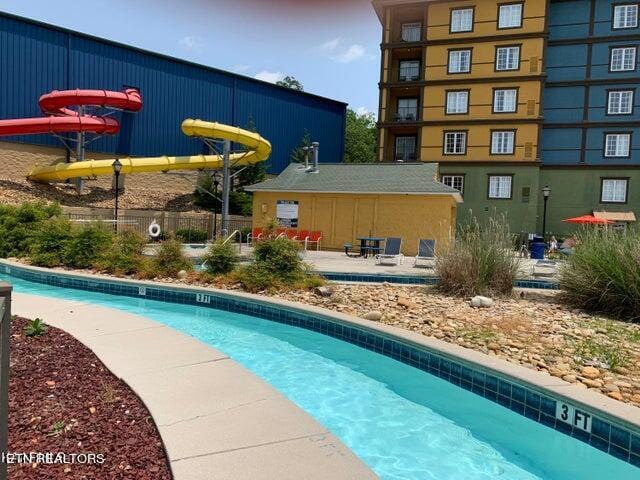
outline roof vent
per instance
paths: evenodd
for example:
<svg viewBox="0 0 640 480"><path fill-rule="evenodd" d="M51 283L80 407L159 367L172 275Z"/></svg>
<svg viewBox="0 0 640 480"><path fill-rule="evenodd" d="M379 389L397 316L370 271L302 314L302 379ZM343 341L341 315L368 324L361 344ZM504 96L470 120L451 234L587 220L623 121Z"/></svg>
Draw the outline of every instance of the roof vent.
<svg viewBox="0 0 640 480"><path fill-rule="evenodd" d="M312 152L313 158L313 165L311 168L307 168L306 172L311 173L318 173L319 171L319 142L312 142L312 144L310 148Z"/></svg>

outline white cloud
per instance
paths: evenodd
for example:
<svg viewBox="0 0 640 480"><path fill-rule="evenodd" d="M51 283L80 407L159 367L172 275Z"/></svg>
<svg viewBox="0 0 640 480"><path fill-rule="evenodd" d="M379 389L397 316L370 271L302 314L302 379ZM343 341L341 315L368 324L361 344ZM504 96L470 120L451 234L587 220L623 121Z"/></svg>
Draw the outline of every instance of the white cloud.
<svg viewBox="0 0 640 480"><path fill-rule="evenodd" d="M285 75L281 72L271 72L267 70L264 70L253 76L254 78L268 82L273 83L278 81L283 80Z"/></svg>
<svg viewBox="0 0 640 480"><path fill-rule="evenodd" d="M186 50L190 52L201 53L203 49L203 43L200 37L191 35L183 38L177 43Z"/></svg>
<svg viewBox="0 0 640 480"><path fill-rule="evenodd" d="M234 72L241 73L245 73L251 69L251 65L237 65L232 68L232 69Z"/></svg>
<svg viewBox="0 0 640 480"><path fill-rule="evenodd" d="M356 109L356 113L361 116L363 115L367 115L371 113L366 107L361 106Z"/></svg>
<svg viewBox="0 0 640 480"><path fill-rule="evenodd" d="M327 41L318 47L319 50L322 54L335 61L342 63L350 63L363 57L365 53L365 48L357 43L347 45L341 37L337 37Z"/></svg>

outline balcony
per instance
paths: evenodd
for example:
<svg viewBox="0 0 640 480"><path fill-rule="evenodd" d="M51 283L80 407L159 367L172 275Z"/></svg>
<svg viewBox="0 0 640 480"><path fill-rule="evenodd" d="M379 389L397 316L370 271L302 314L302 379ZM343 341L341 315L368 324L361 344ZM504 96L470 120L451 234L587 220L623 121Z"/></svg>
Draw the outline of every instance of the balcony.
<svg viewBox="0 0 640 480"><path fill-rule="evenodd" d="M418 42L422 41L422 24L417 22L413 23L406 23L401 25L400 34L399 38L397 40L401 42L411 43Z"/></svg>
<svg viewBox="0 0 640 480"><path fill-rule="evenodd" d="M416 122L418 119L418 111L417 107L399 107L393 116L393 122Z"/></svg>
<svg viewBox="0 0 640 480"><path fill-rule="evenodd" d="M398 80L401 82L411 82L420 80L420 67L419 62L401 62L399 67Z"/></svg>

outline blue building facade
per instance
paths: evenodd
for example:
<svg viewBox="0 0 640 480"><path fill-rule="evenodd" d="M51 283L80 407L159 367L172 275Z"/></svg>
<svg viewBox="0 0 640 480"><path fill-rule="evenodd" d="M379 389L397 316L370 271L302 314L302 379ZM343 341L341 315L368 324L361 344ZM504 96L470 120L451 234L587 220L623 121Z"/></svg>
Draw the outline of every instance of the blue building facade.
<svg viewBox="0 0 640 480"><path fill-rule="evenodd" d="M0 119L41 116L37 101L41 94L51 91L77 88L119 90L125 87L134 87L140 90L145 107L138 113L116 113L122 125L120 134L102 138L91 144L90 151L122 155L143 156L196 154L206 152L202 143L181 134L180 125L184 118L199 118L244 127L252 125L273 144L273 152L269 162L270 173L279 173L289 164L291 152L298 146L306 132L321 145L321 161L339 162L343 159L346 104L329 99L277 86L250 78L149 52L0 12ZM5 137L2 141L13 141L38 145L60 146L60 142L49 135Z"/></svg>
<svg viewBox="0 0 640 480"><path fill-rule="evenodd" d="M546 54L546 79L543 99L544 111L541 158L541 183L552 185L553 197L549 203L552 229L559 226L559 219L592 211L620 211L631 212L640 210L640 68L638 60L640 45L639 2L626 0L550 0L548 17L548 38Z"/></svg>

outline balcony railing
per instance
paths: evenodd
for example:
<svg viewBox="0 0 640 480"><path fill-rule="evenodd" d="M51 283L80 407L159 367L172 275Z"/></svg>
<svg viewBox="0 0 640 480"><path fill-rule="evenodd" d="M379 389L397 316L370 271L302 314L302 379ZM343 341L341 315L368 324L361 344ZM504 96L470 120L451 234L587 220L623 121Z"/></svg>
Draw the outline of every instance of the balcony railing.
<svg viewBox="0 0 640 480"><path fill-rule="evenodd" d="M416 81L420 79L420 68L418 65L412 66L401 66L399 70L399 82L405 82Z"/></svg>
<svg viewBox="0 0 640 480"><path fill-rule="evenodd" d="M417 107L400 107L394 115L393 117L393 121L398 122L413 122L418 120L417 112Z"/></svg>
<svg viewBox="0 0 640 480"><path fill-rule="evenodd" d="M401 29L400 41L405 42L417 42L421 41L422 37L422 24L408 24L402 26Z"/></svg>
<svg viewBox="0 0 640 480"><path fill-rule="evenodd" d="M416 160L416 152L414 151L408 151L400 152L396 151L394 157L395 161L400 162L412 162Z"/></svg>

